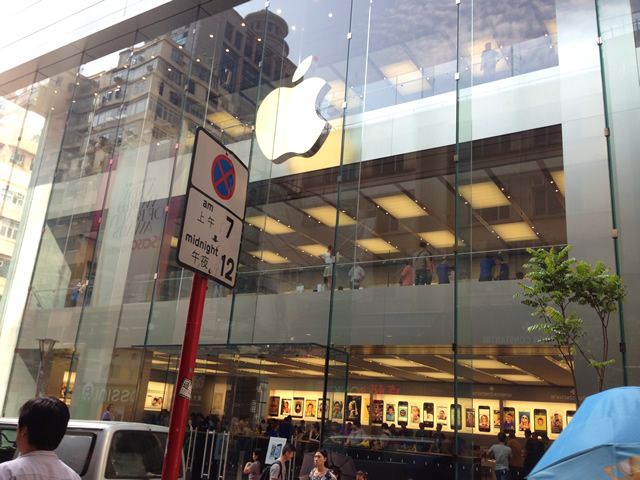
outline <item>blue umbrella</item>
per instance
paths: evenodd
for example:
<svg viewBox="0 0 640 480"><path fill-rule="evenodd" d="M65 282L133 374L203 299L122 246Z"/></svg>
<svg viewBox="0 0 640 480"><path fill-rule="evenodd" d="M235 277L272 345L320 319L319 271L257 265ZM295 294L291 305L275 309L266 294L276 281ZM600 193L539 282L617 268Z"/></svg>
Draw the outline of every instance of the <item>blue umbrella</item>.
<svg viewBox="0 0 640 480"><path fill-rule="evenodd" d="M580 407L572 420L527 477L531 480L581 479L588 480L640 480L640 387L622 387L605 391L587 398Z"/></svg>

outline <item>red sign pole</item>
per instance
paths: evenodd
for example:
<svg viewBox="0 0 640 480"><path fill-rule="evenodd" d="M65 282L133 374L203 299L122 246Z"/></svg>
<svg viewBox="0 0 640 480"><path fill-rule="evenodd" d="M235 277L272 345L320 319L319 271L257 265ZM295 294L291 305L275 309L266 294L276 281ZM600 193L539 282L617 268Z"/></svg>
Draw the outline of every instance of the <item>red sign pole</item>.
<svg viewBox="0 0 640 480"><path fill-rule="evenodd" d="M194 273L184 338L170 420L168 439L166 453L164 460L161 480L177 480L181 463L184 437L191 394L195 363L199 341L202 319L207 288L207 279Z"/></svg>

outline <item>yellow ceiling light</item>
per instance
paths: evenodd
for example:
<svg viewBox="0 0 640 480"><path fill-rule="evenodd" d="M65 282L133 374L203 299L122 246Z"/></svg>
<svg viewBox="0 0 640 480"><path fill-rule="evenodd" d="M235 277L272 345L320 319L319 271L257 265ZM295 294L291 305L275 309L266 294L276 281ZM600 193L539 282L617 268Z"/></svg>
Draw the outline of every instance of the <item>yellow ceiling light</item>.
<svg viewBox="0 0 640 480"><path fill-rule="evenodd" d="M418 71L418 68L413 61L407 59L407 60L402 61L384 66L380 67L382 71L386 78L391 78L407 74Z"/></svg>
<svg viewBox="0 0 640 480"><path fill-rule="evenodd" d="M220 111L207 115L207 120L222 129L230 128L239 124L239 120L226 111Z"/></svg>
<svg viewBox="0 0 640 480"><path fill-rule="evenodd" d="M278 373L259 369L243 368L236 371L243 372L256 374L263 375L275 375Z"/></svg>
<svg viewBox="0 0 640 480"><path fill-rule="evenodd" d="M316 244L310 244L312 245L295 246L305 253L315 256L319 256L326 252L327 252L328 245Z"/></svg>
<svg viewBox="0 0 640 480"><path fill-rule="evenodd" d="M262 251L255 251L247 252L251 255L268 263L273 264L277 264L288 263L289 261L288 259L268 250L264 250Z"/></svg>
<svg viewBox="0 0 640 480"><path fill-rule="evenodd" d="M247 223L263 230L268 233L272 235L278 235L290 233L296 233L293 229L270 217L265 215L260 215L256 216L247 217L245 220Z"/></svg>
<svg viewBox="0 0 640 480"><path fill-rule="evenodd" d="M371 239L362 239L358 240L358 246L376 254L383 253L395 253L399 251L399 250L385 240L378 238L373 238Z"/></svg>
<svg viewBox="0 0 640 480"><path fill-rule="evenodd" d="M321 207L316 207L303 209L304 212L326 225L330 227L336 227L336 208L329 206L323 206ZM352 218L344 213L340 212L339 217L339 225L343 226L353 225L357 222Z"/></svg>
<svg viewBox="0 0 640 480"><path fill-rule="evenodd" d="M496 225L492 225L491 227L504 241L518 241L533 240L538 238L534 230L525 222L516 222L514 223Z"/></svg>
<svg viewBox="0 0 640 480"><path fill-rule="evenodd" d="M350 374L354 374L359 375L370 377L383 377L388 378L393 376L391 375L372 371L364 370L361 370L357 371L351 371Z"/></svg>
<svg viewBox="0 0 640 480"><path fill-rule="evenodd" d="M419 234L424 240L435 247L440 248L452 247L455 242L455 237L452 233L447 230L440 230L442 231L423 232Z"/></svg>
<svg viewBox="0 0 640 480"><path fill-rule="evenodd" d="M452 380L454 377L454 375L444 372L413 372L424 376L436 379L445 380ZM457 377L460 379L463 377Z"/></svg>
<svg viewBox="0 0 640 480"><path fill-rule="evenodd" d="M337 79L330 82L328 82L331 88L330 93L337 96L341 96L344 97L346 85L345 84L342 80Z"/></svg>
<svg viewBox="0 0 640 480"><path fill-rule="evenodd" d="M486 359L471 360L467 360L463 359L457 361L461 364L471 368L482 369L508 369L513 367L496 360Z"/></svg>
<svg viewBox="0 0 640 480"><path fill-rule="evenodd" d="M544 381L534 376L522 374L520 375L516 374L508 375L500 375L499 373L498 377L508 381L519 383L541 383Z"/></svg>
<svg viewBox="0 0 640 480"><path fill-rule="evenodd" d="M373 198L373 201L397 219L411 218L423 216L428 216L427 212L414 201L404 194L403 194L384 197Z"/></svg>
<svg viewBox="0 0 640 480"><path fill-rule="evenodd" d="M377 363L385 366L394 367L424 367L424 365L409 360L398 358L384 358L368 357L364 357L364 360Z"/></svg>
<svg viewBox="0 0 640 480"><path fill-rule="evenodd" d="M236 357L233 355L220 355L220 357L225 359L232 360L240 362L253 364L260 365L278 365L278 363L276 362L269 361L258 358L248 357Z"/></svg>
<svg viewBox="0 0 640 480"><path fill-rule="evenodd" d="M551 175L554 181L557 188L564 197L565 195L565 180L564 171L562 170L557 170L559 171L555 171L551 172Z"/></svg>
<svg viewBox="0 0 640 480"><path fill-rule="evenodd" d="M245 125L243 124L237 124L239 125L228 127L223 129L225 134L227 134L234 137L237 137L250 134L251 133L251 129ZM238 120L235 121L238 122Z"/></svg>
<svg viewBox="0 0 640 480"><path fill-rule="evenodd" d="M310 365L323 366L325 365L325 358L314 357L306 358L300 357L298 358L294 358L290 359L298 362L310 364ZM333 360L329 360L329 366L342 366L346 365L346 363Z"/></svg>
<svg viewBox="0 0 640 480"><path fill-rule="evenodd" d="M492 181L469 185L459 186L459 192L463 197L467 201L471 204L474 209L478 209L487 208L510 205L510 201L506 197L502 191Z"/></svg>
<svg viewBox="0 0 640 480"><path fill-rule="evenodd" d="M423 89L428 90L432 87L429 82L423 82L423 75L422 71L417 70L415 71L401 75L397 77L395 86L399 92L405 95L421 92Z"/></svg>
<svg viewBox="0 0 640 480"><path fill-rule="evenodd" d="M294 374L301 375L306 375L323 376L324 372L323 371L319 371L307 369L295 369L293 370L289 370L289 372Z"/></svg>

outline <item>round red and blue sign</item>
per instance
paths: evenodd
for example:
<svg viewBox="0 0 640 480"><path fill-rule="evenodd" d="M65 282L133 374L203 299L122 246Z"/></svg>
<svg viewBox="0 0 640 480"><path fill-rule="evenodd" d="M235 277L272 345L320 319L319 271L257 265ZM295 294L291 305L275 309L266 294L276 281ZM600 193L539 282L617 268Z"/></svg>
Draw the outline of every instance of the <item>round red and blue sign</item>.
<svg viewBox="0 0 640 480"><path fill-rule="evenodd" d="M220 154L214 159L211 172L212 184L215 191L221 199L228 200L232 197L235 190L236 178L236 173L232 161L225 155Z"/></svg>

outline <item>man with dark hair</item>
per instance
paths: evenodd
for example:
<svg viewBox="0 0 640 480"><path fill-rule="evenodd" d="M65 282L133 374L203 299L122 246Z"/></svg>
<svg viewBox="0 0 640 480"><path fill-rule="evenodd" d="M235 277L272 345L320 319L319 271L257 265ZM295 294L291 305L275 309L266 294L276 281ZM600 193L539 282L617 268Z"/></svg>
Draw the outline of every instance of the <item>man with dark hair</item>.
<svg viewBox="0 0 640 480"><path fill-rule="evenodd" d="M292 459L295 453L295 449L290 443L286 443L283 448L280 457L274 462L270 468L269 473L270 480L285 480L287 475L285 464Z"/></svg>
<svg viewBox="0 0 640 480"><path fill-rule="evenodd" d="M496 480L509 480L510 476L509 469L509 464L512 454L512 449L506 445L507 437L504 432L497 433L499 443L491 446L487 454L494 457L496 461L495 470L495 474Z"/></svg>
<svg viewBox="0 0 640 480"><path fill-rule="evenodd" d="M79 475L73 470L62 462L53 451L58 447L65 434L70 416L68 408L64 403L53 397L43 397L29 400L22 406L19 413L18 428L16 436L16 445L21 454L17 459L0 464L0 480L44 480L48 479L65 480L80 480Z"/></svg>
<svg viewBox="0 0 640 480"><path fill-rule="evenodd" d="M431 252L427 251L427 243L423 241L419 243L420 249L413 254L414 259L413 264L413 268L415 275L415 285L430 285L432 280L432 274L434 267L431 257Z"/></svg>

